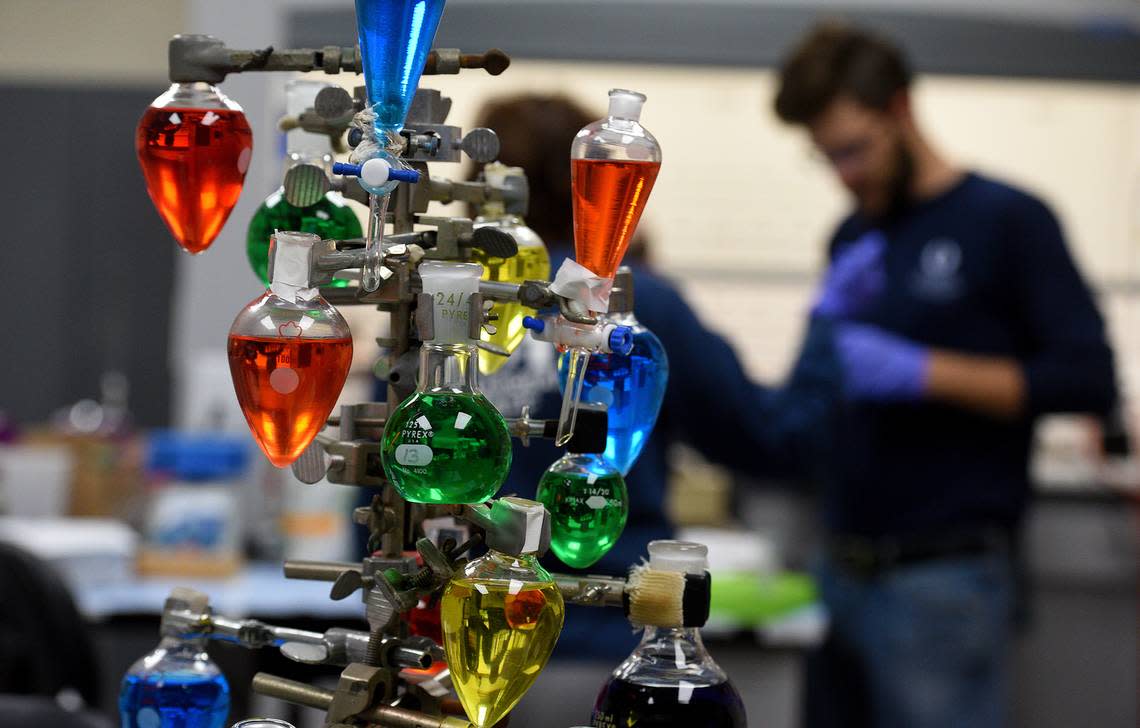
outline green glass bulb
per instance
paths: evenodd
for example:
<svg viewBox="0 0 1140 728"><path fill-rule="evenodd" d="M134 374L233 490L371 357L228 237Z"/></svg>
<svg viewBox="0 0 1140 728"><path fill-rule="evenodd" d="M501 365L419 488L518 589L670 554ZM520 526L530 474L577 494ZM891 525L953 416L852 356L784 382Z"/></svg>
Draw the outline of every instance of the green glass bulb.
<svg viewBox="0 0 1140 728"><path fill-rule="evenodd" d="M307 232L317 234L323 239L334 239L341 240L361 237L363 233L361 225L355 213L339 193L331 191L315 204L304 208L295 207L286 201L283 188L279 188L263 201L251 219L247 232L247 255L254 273L268 286L268 256L270 239L275 230ZM349 281L335 278L330 286L344 287L349 285Z"/></svg>
<svg viewBox="0 0 1140 728"><path fill-rule="evenodd" d="M503 418L485 396L477 392L419 391L402 403L388 419L383 439L382 462L387 478L407 501L425 503L481 503L493 496L507 475L511 460L510 436Z"/></svg>
<svg viewBox="0 0 1140 728"><path fill-rule="evenodd" d="M626 525L629 509L627 489L620 472L605 461L600 454L568 454L549 467L539 482L536 499L544 504L551 515L551 549L560 560L573 568L585 568L594 564L614 546Z"/></svg>

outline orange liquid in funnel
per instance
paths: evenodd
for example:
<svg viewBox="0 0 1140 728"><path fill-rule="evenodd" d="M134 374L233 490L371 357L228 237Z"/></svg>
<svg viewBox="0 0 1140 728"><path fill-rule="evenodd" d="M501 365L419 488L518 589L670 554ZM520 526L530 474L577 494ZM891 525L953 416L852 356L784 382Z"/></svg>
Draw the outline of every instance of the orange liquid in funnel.
<svg viewBox="0 0 1140 728"><path fill-rule="evenodd" d="M227 109L156 108L149 107L139 122L136 133L136 150L144 175L148 192L160 215L180 245L193 255L205 250L218 235L239 197L252 152L252 133L243 112Z"/></svg>
<svg viewBox="0 0 1140 728"><path fill-rule="evenodd" d="M613 277L627 249L649 196L660 168L660 162L573 159L572 166L573 213L575 235L576 261L601 277Z"/></svg>
<svg viewBox="0 0 1140 728"><path fill-rule="evenodd" d="M294 339L265 337L229 336L228 353L232 378L239 403L258 444L274 465L284 467L296 460L324 425L344 385L352 357L352 339Z"/></svg>

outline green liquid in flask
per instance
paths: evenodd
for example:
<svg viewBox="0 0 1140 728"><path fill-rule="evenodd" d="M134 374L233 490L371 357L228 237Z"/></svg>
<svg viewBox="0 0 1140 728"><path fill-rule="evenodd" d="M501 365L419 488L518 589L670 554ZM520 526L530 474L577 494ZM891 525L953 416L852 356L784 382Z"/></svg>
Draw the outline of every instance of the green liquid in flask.
<svg viewBox="0 0 1140 728"><path fill-rule="evenodd" d="M316 204L303 208L295 207L286 201L283 188L279 188L265 199L254 214L247 229L247 255L252 269L263 283L269 285L268 266L269 241L276 230L315 233L323 239L341 240L361 237L363 233L361 225L355 213L338 192L329 192ZM334 287L344 287L349 285L349 281L335 278L330 285Z"/></svg>
<svg viewBox="0 0 1140 728"><path fill-rule="evenodd" d="M621 474L597 455L570 454L557 461L543 476L538 487L536 500L542 502L551 515L551 549L562 562L574 568L585 568L594 564L614 546L625 527L628 516L628 492Z"/></svg>
<svg viewBox="0 0 1140 728"><path fill-rule="evenodd" d="M493 496L505 478L511 464L511 441L505 421L486 397L478 392L429 391L417 392L403 402L389 418L383 438L382 463L387 477L405 499L413 502L454 504L483 502Z"/></svg>

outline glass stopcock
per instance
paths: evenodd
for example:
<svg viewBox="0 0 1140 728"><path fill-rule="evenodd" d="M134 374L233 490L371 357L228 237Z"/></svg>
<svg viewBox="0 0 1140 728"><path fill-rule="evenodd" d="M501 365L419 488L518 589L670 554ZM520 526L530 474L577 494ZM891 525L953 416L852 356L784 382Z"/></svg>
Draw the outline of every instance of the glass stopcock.
<svg viewBox="0 0 1140 728"><path fill-rule="evenodd" d="M228 356L235 392L255 440L273 464L282 468L296 460L326 423L347 378L353 351L351 335L346 320L309 285L312 247L320 238L309 233L285 232L274 236L270 288L247 305L235 319L228 337Z"/></svg>
<svg viewBox="0 0 1140 728"><path fill-rule="evenodd" d="M576 261L600 278L613 278L634 234L661 166L661 150L655 138L638 122L645 95L630 91L616 89L609 92L609 109L607 117L583 128L574 139L571 149L572 197Z"/></svg>
<svg viewBox="0 0 1140 728"><path fill-rule="evenodd" d="M606 406L608 415L607 442L604 458L624 475L628 475L652 433L665 397L669 372L669 363L664 347L656 335L640 323L633 314L633 278L627 267L618 273L610 301L610 314L601 318L606 321L631 327L633 346L629 353L595 353L590 358L583 376L581 401ZM559 360L559 383L565 392L570 366L570 356L567 352Z"/></svg>
<svg viewBox="0 0 1140 728"><path fill-rule="evenodd" d="M425 261L418 267L424 293L430 296L432 311L432 334L421 345L418 389L389 415L384 431L381 455L386 477L407 501L424 503L481 503L494 495L506 477L511 463L511 442L505 419L478 388L478 351L472 333L470 299L477 291L482 269L478 264Z"/></svg>
<svg viewBox="0 0 1140 728"><path fill-rule="evenodd" d="M180 246L191 254L200 253L210 246L221 230L240 195L252 153L252 131L240 106L226 97L214 86L203 83L175 83L145 111L136 128L136 150L149 195L160 215Z"/></svg>

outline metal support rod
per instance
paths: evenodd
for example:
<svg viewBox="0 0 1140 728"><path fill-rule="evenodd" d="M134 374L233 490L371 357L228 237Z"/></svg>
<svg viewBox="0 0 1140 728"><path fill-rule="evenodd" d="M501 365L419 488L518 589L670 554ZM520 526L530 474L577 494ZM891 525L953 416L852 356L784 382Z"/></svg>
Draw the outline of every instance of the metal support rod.
<svg viewBox="0 0 1140 728"><path fill-rule="evenodd" d="M276 626L264 623L257 620L237 620L213 615L210 620L211 627L210 638L239 644L249 647L279 646L287 642L296 642L321 645L325 643L325 635L321 633Z"/></svg>
<svg viewBox="0 0 1140 728"><path fill-rule="evenodd" d="M325 562L309 561L291 561L284 561L284 576L291 579L324 581L331 582L336 580L343 572L350 570L360 572L363 567L358 563Z"/></svg>
<svg viewBox="0 0 1140 728"><path fill-rule="evenodd" d="M565 600L572 603L589 606L608 606L623 607L626 580L617 577L599 576L579 576L555 573L551 575Z"/></svg>
<svg viewBox="0 0 1140 728"><path fill-rule="evenodd" d="M253 678L251 687L254 692L286 701L292 703L327 711L332 704L334 692L265 673L259 672ZM391 728L473 728L469 722L456 717L444 716L431 716L405 709L382 705L371 707L357 715L370 723Z"/></svg>

